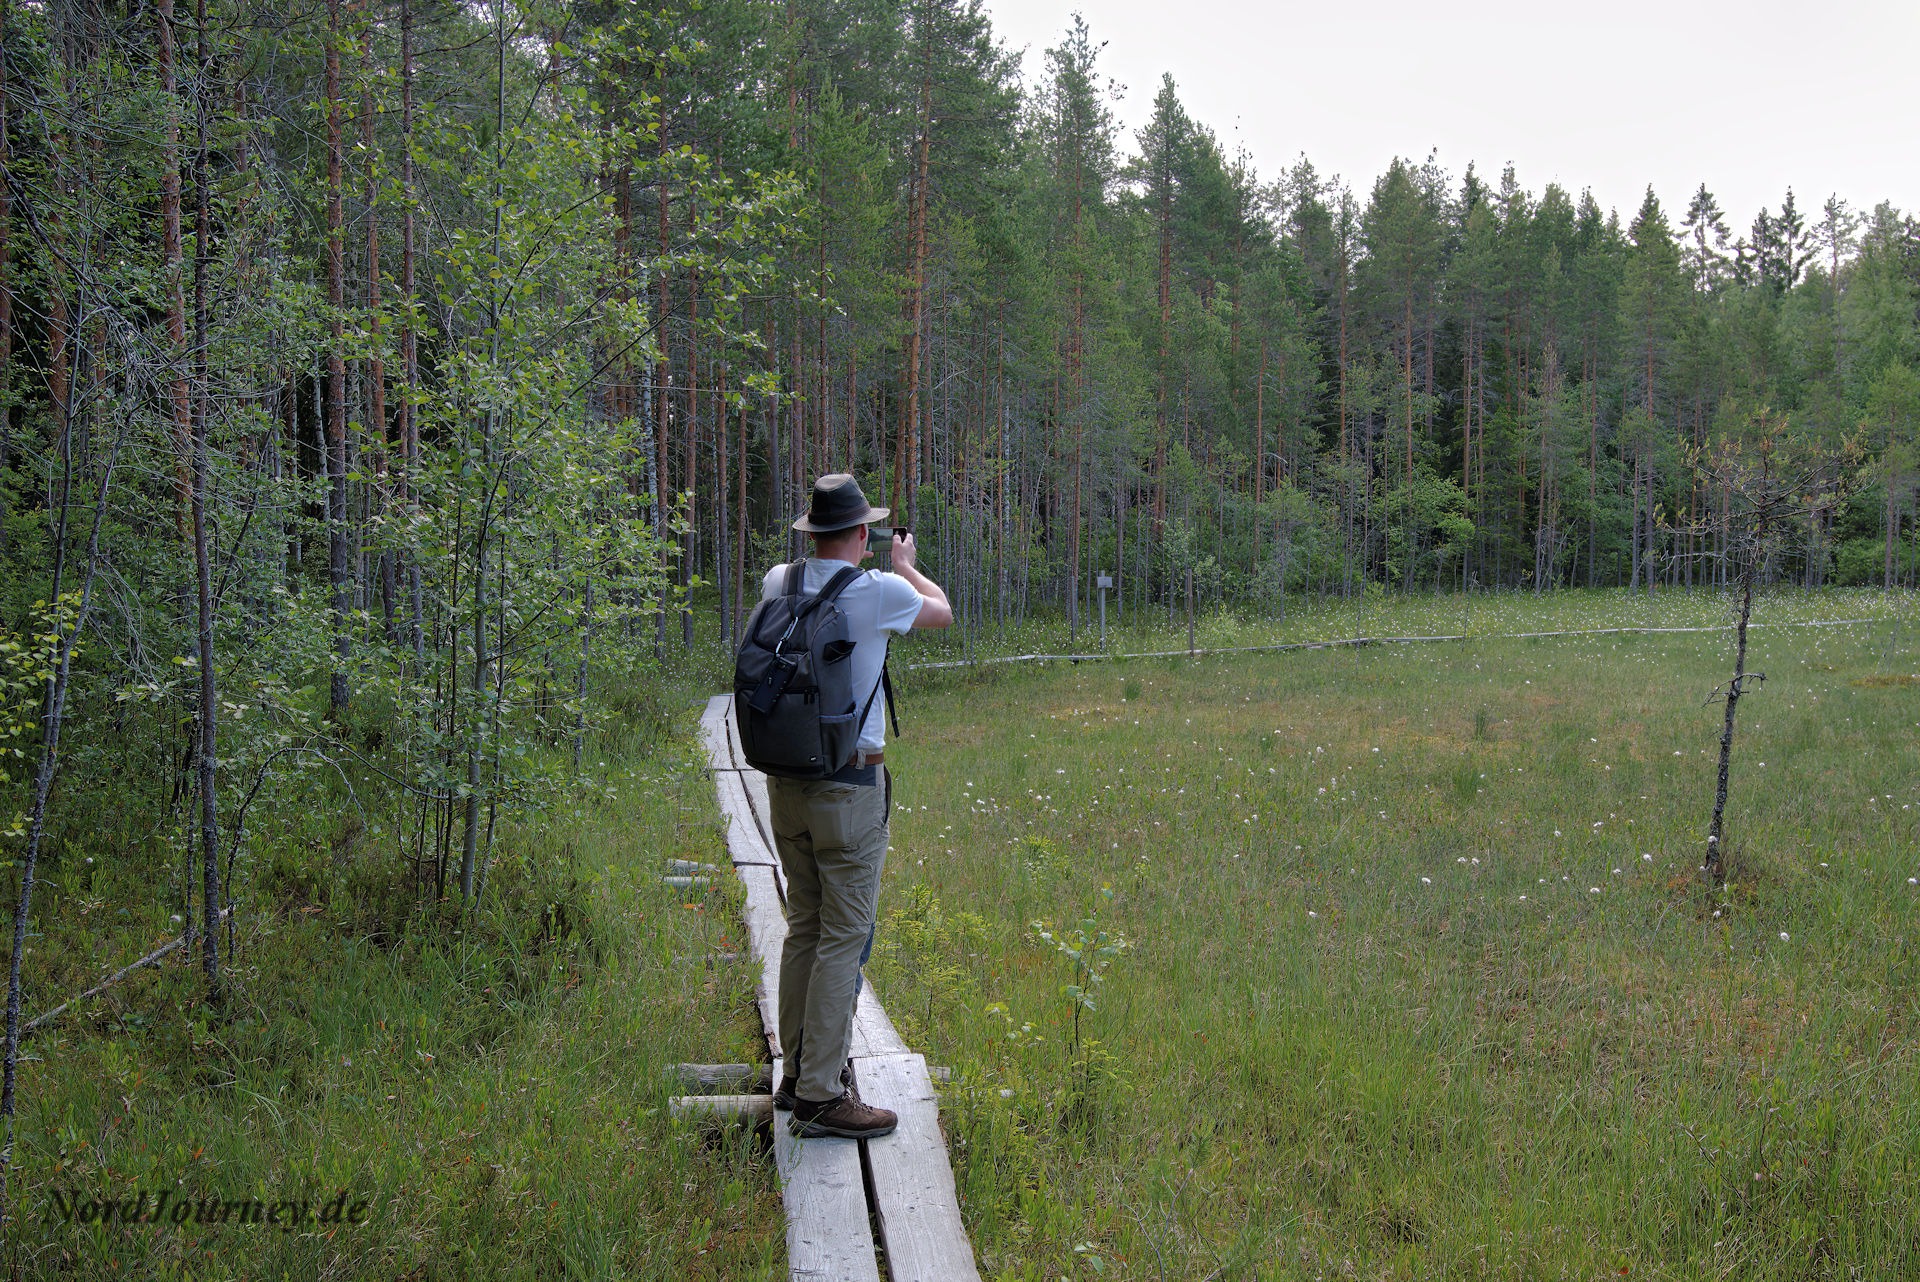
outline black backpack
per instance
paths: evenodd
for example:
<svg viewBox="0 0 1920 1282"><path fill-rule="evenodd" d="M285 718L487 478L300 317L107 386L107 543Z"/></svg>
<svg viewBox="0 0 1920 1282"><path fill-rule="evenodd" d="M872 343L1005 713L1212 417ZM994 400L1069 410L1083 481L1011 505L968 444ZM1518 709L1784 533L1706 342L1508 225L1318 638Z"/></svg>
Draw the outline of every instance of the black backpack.
<svg viewBox="0 0 1920 1282"><path fill-rule="evenodd" d="M749 616L736 654L734 705L743 751L749 764L769 775L814 781L834 774L854 758L865 717L886 678L884 660L881 680L862 706L855 707L851 659L855 646L846 616L833 602L862 572L850 565L837 571L819 593L809 598L802 591L805 561L789 565L783 594L760 602Z"/></svg>

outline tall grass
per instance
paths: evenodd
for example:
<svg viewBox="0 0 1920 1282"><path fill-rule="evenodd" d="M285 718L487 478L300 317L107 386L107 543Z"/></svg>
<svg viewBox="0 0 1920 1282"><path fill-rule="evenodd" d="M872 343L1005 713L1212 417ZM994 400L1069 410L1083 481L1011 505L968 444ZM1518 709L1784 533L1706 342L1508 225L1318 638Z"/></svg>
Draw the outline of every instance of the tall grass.
<svg viewBox="0 0 1920 1282"><path fill-rule="evenodd" d="M1714 635L1610 636L916 675L904 693L894 828L874 982L915 1045L957 1070L945 1107L971 1232L993 1277L1432 1277L1893 1278L1920 1275L1920 1091L1914 1048L1920 823L1920 639L1897 621L1852 628L1760 631L1750 663L1771 678L1739 728L1730 821L1734 884L1709 898L1699 881L1719 713L1702 702L1729 671L1728 640ZM1043 935L1081 922L1127 940L1084 1010L1072 966ZM1463 619L1472 634L1620 623L1639 602L1549 619L1500 613Z"/></svg>
<svg viewBox="0 0 1920 1282"><path fill-rule="evenodd" d="M398 911L380 884L381 853L346 843L320 862L287 848L265 850L247 882L228 1022L205 1021L195 972L185 964L135 976L28 1043L8 1266L30 1278L771 1278L783 1274L782 1216L770 1164L747 1132L705 1136L667 1118L666 1063L752 1060L762 1053L747 966L677 962L740 948L737 890L730 878L708 891L669 890L659 877L670 857L724 864L711 789L691 740L616 733L594 745L572 799L533 822L508 826L479 920L433 905ZM69 984L178 927L132 918L118 906L151 901L106 864L72 858L48 901L37 967L43 991ZM342 1190L368 1207L360 1226L82 1225L63 1218L63 1200L127 1199L164 1190L175 1198L329 1202ZM315 796L316 815L347 809L345 796Z"/></svg>

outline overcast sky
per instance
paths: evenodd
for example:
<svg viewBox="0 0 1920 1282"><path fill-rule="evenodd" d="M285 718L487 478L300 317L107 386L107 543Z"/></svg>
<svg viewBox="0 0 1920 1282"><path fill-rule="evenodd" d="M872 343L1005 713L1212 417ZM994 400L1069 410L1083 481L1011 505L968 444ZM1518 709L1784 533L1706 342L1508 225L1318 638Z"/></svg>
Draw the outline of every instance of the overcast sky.
<svg viewBox="0 0 1920 1282"><path fill-rule="evenodd" d="M1303 152L1323 174L1340 173L1362 199L1395 154L1422 161L1431 149L1457 180L1470 160L1490 183L1510 160L1522 185L1536 193L1555 180L1577 197L1583 187L1628 221L1650 183L1676 224L1701 181L1717 196L1736 236L1745 234L1759 207L1777 208L1788 185L1810 215L1835 191L1863 210L1882 200L1920 212L1920 0L1720 0L1615 0L1599 5L1551 0L1366 0L1346 5L1204 0L986 0L998 36L1023 59L1029 84L1044 74L1042 51L1057 42L1077 9L1102 50L1100 70L1126 87L1116 111L1130 152L1163 73L1172 73L1188 113L1214 130L1228 154L1244 142L1263 180L1275 177Z"/></svg>

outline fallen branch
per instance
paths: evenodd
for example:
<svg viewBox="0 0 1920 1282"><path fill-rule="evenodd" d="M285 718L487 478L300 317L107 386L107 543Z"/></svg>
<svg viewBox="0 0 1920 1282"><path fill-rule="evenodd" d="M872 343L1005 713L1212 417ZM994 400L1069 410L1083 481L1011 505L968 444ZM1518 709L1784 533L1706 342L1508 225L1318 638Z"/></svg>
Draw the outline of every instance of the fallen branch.
<svg viewBox="0 0 1920 1282"><path fill-rule="evenodd" d="M1574 638L1591 636L1692 634L1734 631L1736 624L1685 627L1640 627L1632 626L1541 632L1419 636L1352 637L1276 644L1133 653L1038 653L980 659L932 662L906 665L909 671L974 668L1006 664L1058 661L1074 663L1131 659L1180 658L1252 653L1269 653L1389 644L1408 644L1518 639ZM1883 621L1875 618L1751 624L1755 627L1838 627Z"/></svg>
<svg viewBox="0 0 1920 1282"><path fill-rule="evenodd" d="M180 936L121 969L91 988L26 1023L19 1033L23 1039L41 1026L51 1022L71 1007L94 997L135 971L155 965L170 953L191 943L197 934L190 929ZM232 913L232 907L220 910L219 919L224 920Z"/></svg>

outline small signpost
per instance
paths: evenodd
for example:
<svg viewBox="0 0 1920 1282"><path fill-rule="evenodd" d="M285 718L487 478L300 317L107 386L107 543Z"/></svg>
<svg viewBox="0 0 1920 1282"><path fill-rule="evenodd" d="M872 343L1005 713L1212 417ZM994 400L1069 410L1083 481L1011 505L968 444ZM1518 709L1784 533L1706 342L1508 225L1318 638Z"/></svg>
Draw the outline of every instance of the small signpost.
<svg viewBox="0 0 1920 1282"><path fill-rule="evenodd" d="M1186 572L1186 589L1189 641L1189 649L1190 657L1195 651L1195 625L1194 612L1195 608L1194 587L1194 572L1190 565Z"/></svg>
<svg viewBox="0 0 1920 1282"><path fill-rule="evenodd" d="M1106 594L1114 585L1114 578L1108 573L1098 573L1096 582L1100 595L1100 616L1101 642L1103 649L1106 644Z"/></svg>

